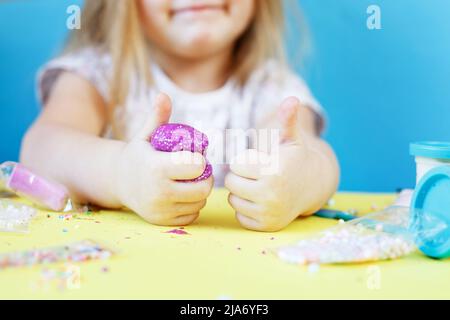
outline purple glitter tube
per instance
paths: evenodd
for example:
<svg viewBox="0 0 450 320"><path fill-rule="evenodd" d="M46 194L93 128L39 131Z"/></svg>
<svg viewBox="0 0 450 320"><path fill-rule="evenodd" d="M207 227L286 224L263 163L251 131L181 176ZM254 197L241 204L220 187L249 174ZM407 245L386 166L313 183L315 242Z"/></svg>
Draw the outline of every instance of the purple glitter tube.
<svg viewBox="0 0 450 320"><path fill-rule="evenodd" d="M64 209L69 201L69 197L67 189L63 186L57 183L48 181L48 180L35 174L20 164L12 162L7 162L0 165L0 190L2 186L7 190L15 193L26 198L32 202L45 208L56 211L60 211Z"/></svg>
<svg viewBox="0 0 450 320"><path fill-rule="evenodd" d="M160 125L152 134L149 139L150 143L157 151L170 152L187 151L200 153L205 157L209 142L206 135L192 127L184 124L172 123ZM190 180L182 180L188 182L195 182L204 180L208 178L212 175L212 165L207 161L204 172L197 178Z"/></svg>

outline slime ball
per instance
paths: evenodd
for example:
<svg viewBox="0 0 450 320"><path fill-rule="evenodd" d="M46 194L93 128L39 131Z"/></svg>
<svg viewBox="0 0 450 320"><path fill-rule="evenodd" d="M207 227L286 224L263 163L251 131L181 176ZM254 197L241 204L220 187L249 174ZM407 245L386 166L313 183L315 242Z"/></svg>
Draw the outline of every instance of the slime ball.
<svg viewBox="0 0 450 320"><path fill-rule="evenodd" d="M174 152L183 151L198 152L205 156L209 142L206 135L192 127L184 124L168 123L160 126L150 135L150 143L156 150L166 152ZM188 182L195 182L204 180L210 177L212 173L212 166L207 160L204 172L197 178L190 180L181 180Z"/></svg>
<svg viewBox="0 0 450 320"><path fill-rule="evenodd" d="M209 143L206 135L190 126L182 124L171 123L167 124L164 124L158 127L152 134L150 138L150 142L155 149L160 151L169 152L185 151L198 152L204 156Z"/></svg>

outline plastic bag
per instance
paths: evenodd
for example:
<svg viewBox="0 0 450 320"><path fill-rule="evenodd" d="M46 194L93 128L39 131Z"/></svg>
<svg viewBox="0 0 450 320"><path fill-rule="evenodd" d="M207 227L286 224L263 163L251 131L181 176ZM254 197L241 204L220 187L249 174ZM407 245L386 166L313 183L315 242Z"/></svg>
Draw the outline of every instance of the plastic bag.
<svg viewBox="0 0 450 320"><path fill-rule="evenodd" d="M409 207L399 206L392 206L385 209L348 222L343 223L300 241L295 244L277 248L275 252L279 258L287 262L299 264L324 263L328 264L335 263L354 263L393 259L404 256L416 250L417 228L411 228ZM426 230L428 237L434 237L444 228L449 227L442 222L434 221Z"/></svg>

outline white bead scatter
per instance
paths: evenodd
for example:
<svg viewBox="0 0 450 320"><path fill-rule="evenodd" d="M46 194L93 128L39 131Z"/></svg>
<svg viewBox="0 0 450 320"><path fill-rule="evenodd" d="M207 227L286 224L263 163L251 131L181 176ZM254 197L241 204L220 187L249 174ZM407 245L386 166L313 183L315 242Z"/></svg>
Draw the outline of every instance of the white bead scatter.
<svg viewBox="0 0 450 320"><path fill-rule="evenodd" d="M29 222L36 214L36 210L33 208L24 204L14 202L10 200L0 199L0 231L7 232L16 232L23 233L28 232L28 226Z"/></svg>
<svg viewBox="0 0 450 320"><path fill-rule="evenodd" d="M347 225L346 228L324 233L321 237L314 239L309 239L303 240L292 246L285 247L278 249L278 255L281 259L291 263L304 264L331 263L338 263L361 262L394 259L408 254L415 250L414 244L400 236L396 236L391 234L363 229L358 226Z"/></svg>
<svg viewBox="0 0 450 320"><path fill-rule="evenodd" d="M408 254L417 249L414 242L406 229L409 219L409 213L408 208L395 207L391 207L382 211L345 223L340 222L337 226L326 230L313 237L302 240L294 244L278 248L276 251L279 258L289 263L302 264L308 264L310 272L315 271L317 267L311 267L312 265L337 263L354 263L383 260L394 259Z"/></svg>

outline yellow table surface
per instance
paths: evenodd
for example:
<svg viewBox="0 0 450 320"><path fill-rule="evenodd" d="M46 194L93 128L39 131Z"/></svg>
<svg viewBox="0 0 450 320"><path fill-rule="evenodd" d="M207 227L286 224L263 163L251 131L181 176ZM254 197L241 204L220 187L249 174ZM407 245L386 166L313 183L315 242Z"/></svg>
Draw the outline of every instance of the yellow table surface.
<svg viewBox="0 0 450 320"><path fill-rule="evenodd" d="M253 232L241 228L226 200L227 192L220 188L212 193L199 219L194 224L184 228L190 235L179 235L164 233L173 228L150 225L133 213L103 211L89 215L82 213L67 221L59 219L57 213L40 212L32 222L28 234L0 233L0 253L66 244L79 240L92 239L107 245L118 253L108 259L71 264L63 263L0 270L0 299L23 298L54 299L94 298L147 299L239 299L374 298L450 298L450 260L438 261L427 258L418 252L398 260L350 265L323 265L317 270L303 266L287 264L270 253L270 249L294 242L308 234L336 225L337 221L315 217L297 220L282 231L274 233ZM375 204L379 208L389 205L395 199L392 194L336 194L334 208L345 210L351 208L367 214ZM79 268L80 279L79 286L59 288L55 282L42 282L42 273L44 268L56 271L75 266Z"/></svg>

